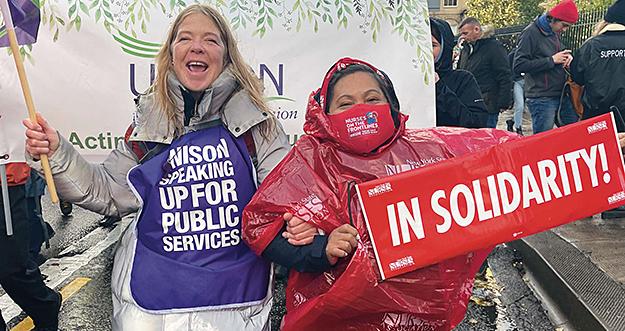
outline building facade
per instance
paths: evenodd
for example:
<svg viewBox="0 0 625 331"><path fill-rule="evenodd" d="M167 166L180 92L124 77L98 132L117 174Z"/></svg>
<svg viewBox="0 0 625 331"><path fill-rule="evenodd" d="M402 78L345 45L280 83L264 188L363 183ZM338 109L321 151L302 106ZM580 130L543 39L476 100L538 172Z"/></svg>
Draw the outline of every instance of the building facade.
<svg viewBox="0 0 625 331"><path fill-rule="evenodd" d="M467 11L466 0L428 0L428 5L429 11L431 16L446 20L451 26L454 32L455 33L459 24L465 17Z"/></svg>

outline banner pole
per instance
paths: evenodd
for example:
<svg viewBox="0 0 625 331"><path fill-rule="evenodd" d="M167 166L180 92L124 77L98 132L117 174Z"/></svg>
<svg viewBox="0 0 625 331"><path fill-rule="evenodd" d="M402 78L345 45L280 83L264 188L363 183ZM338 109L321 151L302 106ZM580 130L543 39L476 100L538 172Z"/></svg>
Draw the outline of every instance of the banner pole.
<svg viewBox="0 0 625 331"><path fill-rule="evenodd" d="M6 168L5 164L0 164L0 178L2 194L3 202L4 213L6 226L6 230L7 236L12 236L13 232L11 215L10 206L10 198L8 190L8 184L7 177Z"/></svg>
<svg viewBox="0 0 625 331"><path fill-rule="evenodd" d="M4 19L9 40L10 46L15 63L20 81L30 120L33 123L37 123L36 113L29 85L21 56L20 57L17 39L13 25L12 19L8 5L8 0L0 0L0 7ZM41 163L50 195L53 203L58 203L59 201L52 175L47 154L41 154L40 157Z"/></svg>

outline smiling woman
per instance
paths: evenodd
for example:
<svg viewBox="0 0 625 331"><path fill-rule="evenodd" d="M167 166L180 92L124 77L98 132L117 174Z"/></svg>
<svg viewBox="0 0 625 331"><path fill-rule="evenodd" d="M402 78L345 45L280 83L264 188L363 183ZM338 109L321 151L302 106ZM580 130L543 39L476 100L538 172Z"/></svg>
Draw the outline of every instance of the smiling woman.
<svg viewBox="0 0 625 331"><path fill-rule="evenodd" d="M37 123L26 121L27 148L32 166L39 170L38 155L47 154L54 165L52 170L61 198L99 213L116 217L138 212L122 239L115 257L112 280L114 330L184 330L199 329L222 330L267 330L271 299L270 264L250 251L241 239L241 212L265 177L287 152L289 147L286 135L264 101L261 83L242 58L230 28L222 16L212 7L195 4L184 9L173 22L167 38L156 58L158 70L154 85L139 98L133 120L123 140L102 164L92 166L40 116Z"/></svg>
<svg viewBox="0 0 625 331"><path fill-rule="evenodd" d="M490 250L483 250L460 256L381 282L370 235L354 189L356 184L385 177L395 171L407 171L427 164L515 139L511 133L493 130L476 130L471 132L472 138L462 141L469 131L463 128L405 129L406 116L400 112L400 104L390 79L383 71L361 60L343 57L332 65L324 77L321 87L310 94L306 116L305 133L285 158L272 172L243 212L243 238L255 252L276 263L291 268L286 295L287 311L280 330L396 330L451 330L463 319L469 299L474 275ZM302 242L308 230L301 225L318 227L321 231L307 242ZM402 231L416 228L418 223L406 221L407 217L398 217ZM394 187L382 183L372 194L377 195L392 191ZM393 265L397 267L411 263L409 259L401 259ZM406 214L416 214L413 209L405 208Z"/></svg>
<svg viewBox="0 0 625 331"><path fill-rule="evenodd" d="M184 86L191 91L197 93L206 89L219 75L223 69L225 49L219 30L213 20L206 16L201 14L192 14L183 20L176 35L172 46L173 68L176 75Z"/></svg>

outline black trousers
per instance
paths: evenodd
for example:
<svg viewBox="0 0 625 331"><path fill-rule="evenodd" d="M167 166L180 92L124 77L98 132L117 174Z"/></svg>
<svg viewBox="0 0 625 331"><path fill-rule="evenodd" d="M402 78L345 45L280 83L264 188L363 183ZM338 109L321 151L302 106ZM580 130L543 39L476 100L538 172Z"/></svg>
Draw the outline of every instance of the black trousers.
<svg viewBox="0 0 625 331"><path fill-rule="evenodd" d="M32 318L36 328L56 330L58 326L58 313L60 305L59 295L45 285L38 267L28 254L30 225L27 216L27 209L23 185L10 187L9 192L14 235L9 238L6 233L5 219L1 195L0 194L0 285L14 302ZM5 322L0 315L0 330L6 327Z"/></svg>

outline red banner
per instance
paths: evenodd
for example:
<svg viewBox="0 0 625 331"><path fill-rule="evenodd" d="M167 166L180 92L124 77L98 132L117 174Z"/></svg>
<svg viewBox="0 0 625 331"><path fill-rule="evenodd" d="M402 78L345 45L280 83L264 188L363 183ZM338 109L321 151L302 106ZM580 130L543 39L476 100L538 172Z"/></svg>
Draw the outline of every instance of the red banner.
<svg viewBox="0 0 625 331"><path fill-rule="evenodd" d="M433 165L358 185L357 190L374 248L380 272L384 279L408 272L462 254L521 238L625 204L625 173L612 113L533 136L496 146L483 151L444 161Z"/></svg>

